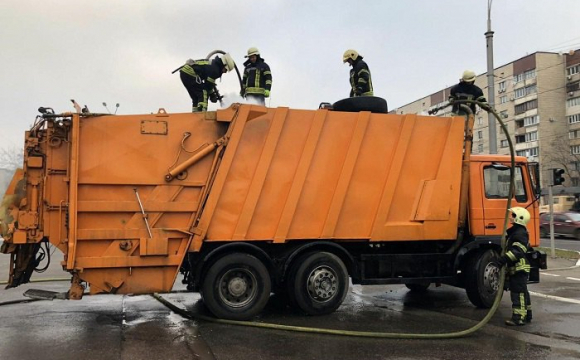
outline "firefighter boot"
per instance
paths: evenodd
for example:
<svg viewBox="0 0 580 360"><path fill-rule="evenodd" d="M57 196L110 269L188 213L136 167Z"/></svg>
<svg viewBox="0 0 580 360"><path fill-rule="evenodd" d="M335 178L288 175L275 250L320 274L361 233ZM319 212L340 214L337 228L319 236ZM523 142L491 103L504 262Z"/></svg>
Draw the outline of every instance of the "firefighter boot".
<svg viewBox="0 0 580 360"><path fill-rule="evenodd" d="M532 320L532 310L527 310L527 313L524 320L526 323L530 323Z"/></svg>
<svg viewBox="0 0 580 360"><path fill-rule="evenodd" d="M505 320L505 324L509 326L522 326L526 324L526 323L520 316L516 315L513 315L511 319Z"/></svg>

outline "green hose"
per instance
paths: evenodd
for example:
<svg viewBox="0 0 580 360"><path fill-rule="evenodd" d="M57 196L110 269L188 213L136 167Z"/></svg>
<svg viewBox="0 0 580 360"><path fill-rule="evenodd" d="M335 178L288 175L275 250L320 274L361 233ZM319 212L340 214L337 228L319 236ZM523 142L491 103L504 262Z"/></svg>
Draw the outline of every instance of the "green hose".
<svg viewBox="0 0 580 360"><path fill-rule="evenodd" d="M463 337L473 333L481 328L488 323L495 313L501 301L505 280L505 266L500 269L500 279L498 289L492 306L484 318L478 323L472 327L465 330L447 333L398 333L358 331L329 329L310 327L293 326L269 323L263 323L248 321L240 321L220 319L192 313L182 309L176 306L155 292L152 296L156 299L176 313L190 319L207 321L220 324L244 326L289 331L297 332L371 338L412 339L447 339ZM506 233L509 216L509 210L514 190L514 175L515 161L513 144L509 136L507 128L498 115L493 109L488 110L493 114L500 124L509 144L511 161L510 176L510 186L506 211L504 218L504 223L501 241L501 255L505 255L506 239ZM485 105L479 102L470 100L456 100L456 104L474 103L480 106Z"/></svg>

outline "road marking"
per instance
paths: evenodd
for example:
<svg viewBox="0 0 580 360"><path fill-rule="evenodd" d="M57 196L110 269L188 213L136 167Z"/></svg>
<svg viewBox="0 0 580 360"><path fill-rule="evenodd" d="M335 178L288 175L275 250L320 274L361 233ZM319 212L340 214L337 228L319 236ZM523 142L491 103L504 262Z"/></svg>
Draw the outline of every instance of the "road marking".
<svg viewBox="0 0 580 360"><path fill-rule="evenodd" d="M561 297L550 295L543 294L534 292L530 292L530 296L531 295L548 299L556 300L558 301L572 303L576 304L580 304L580 300Z"/></svg>
<svg viewBox="0 0 580 360"><path fill-rule="evenodd" d="M542 273L542 276L551 276L558 277L561 275L556 274L544 273Z"/></svg>
<svg viewBox="0 0 580 360"><path fill-rule="evenodd" d="M580 281L580 279L579 278L567 277L566 278L566 279L578 281Z"/></svg>

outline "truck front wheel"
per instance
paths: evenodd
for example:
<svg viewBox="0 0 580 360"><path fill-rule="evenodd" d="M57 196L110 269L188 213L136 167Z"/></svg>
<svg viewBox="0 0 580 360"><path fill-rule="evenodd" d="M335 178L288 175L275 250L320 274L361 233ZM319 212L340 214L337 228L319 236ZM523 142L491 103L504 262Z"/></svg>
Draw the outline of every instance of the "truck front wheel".
<svg viewBox="0 0 580 360"><path fill-rule="evenodd" d="M491 261L498 257L497 253L493 250L487 250L475 254L468 258L463 269L465 274L465 287L469 300L476 306L482 308L490 308L493 304L497 292L499 288L500 269Z"/></svg>
<svg viewBox="0 0 580 360"><path fill-rule="evenodd" d="M203 301L209 310L218 318L237 320L247 320L259 314L268 302L271 289L271 280L267 269L261 261L252 255L241 253L235 253L224 256L218 260L209 268L203 281L202 290Z"/></svg>
<svg viewBox="0 0 580 360"><path fill-rule="evenodd" d="M332 253L324 252L318 252L305 255L295 262L289 274L287 288L291 302L304 312L310 315L320 315L334 312L342 303L348 290L348 272L344 264L340 258Z"/></svg>

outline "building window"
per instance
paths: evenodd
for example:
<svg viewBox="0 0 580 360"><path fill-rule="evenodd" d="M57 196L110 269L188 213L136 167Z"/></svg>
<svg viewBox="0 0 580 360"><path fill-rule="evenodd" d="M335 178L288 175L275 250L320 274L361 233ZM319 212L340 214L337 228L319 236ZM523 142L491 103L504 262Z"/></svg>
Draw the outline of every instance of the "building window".
<svg viewBox="0 0 580 360"><path fill-rule="evenodd" d="M508 140L501 140L500 142L500 146L501 148L505 148L509 146Z"/></svg>
<svg viewBox="0 0 580 360"><path fill-rule="evenodd" d="M483 153L483 144L479 144L478 147L478 153Z"/></svg>
<svg viewBox="0 0 580 360"><path fill-rule="evenodd" d="M483 119L482 117L478 117L477 124L478 125L483 125Z"/></svg>
<svg viewBox="0 0 580 360"><path fill-rule="evenodd" d="M498 92L501 93L506 91L506 81L503 81L498 84Z"/></svg>
<svg viewBox="0 0 580 360"><path fill-rule="evenodd" d="M504 119L508 118L508 114L507 110L504 110L499 113L500 117L500 118Z"/></svg>
<svg viewBox="0 0 580 360"><path fill-rule="evenodd" d="M573 92L579 90L580 90L580 81L574 81L576 82L571 82L566 85L566 91L569 92Z"/></svg>
<svg viewBox="0 0 580 360"><path fill-rule="evenodd" d="M524 143L526 140L524 139L526 139L525 135L517 135L515 136L516 144Z"/></svg>
<svg viewBox="0 0 580 360"><path fill-rule="evenodd" d="M500 97L500 104L503 104L508 102L508 97L505 95L504 95Z"/></svg>
<svg viewBox="0 0 580 360"><path fill-rule="evenodd" d="M533 131L535 132L530 132L525 134L525 142L530 142L539 140L538 139L538 135L537 131Z"/></svg>
<svg viewBox="0 0 580 360"><path fill-rule="evenodd" d="M478 136L478 139L481 139L479 140L483 139L483 130L482 132L481 130L477 132Z"/></svg>
<svg viewBox="0 0 580 360"><path fill-rule="evenodd" d="M569 131L569 139L575 139L579 137L580 135L580 130L571 130L573 131Z"/></svg>
<svg viewBox="0 0 580 360"><path fill-rule="evenodd" d="M580 182L580 179L576 177L572 177L571 180L572 186L576 187L579 186Z"/></svg>
<svg viewBox="0 0 580 360"><path fill-rule="evenodd" d="M571 107L580 105L580 97L574 97L576 98L568 99L567 102L567 107Z"/></svg>
<svg viewBox="0 0 580 360"><path fill-rule="evenodd" d="M567 116L569 124L572 124L580 122L580 114L574 114L576 115Z"/></svg>
<svg viewBox="0 0 580 360"><path fill-rule="evenodd" d="M539 123L539 116L537 115L533 115L535 116L531 116L523 118L523 126L528 126L535 125Z"/></svg>
<svg viewBox="0 0 580 360"><path fill-rule="evenodd" d="M537 88L536 85L530 85L532 86L527 86L523 88L517 89L514 91L514 95L516 99L524 97L528 95L533 94L537 92Z"/></svg>
<svg viewBox="0 0 580 360"><path fill-rule="evenodd" d="M571 149L571 154L576 155L580 155L580 145L575 145L570 147Z"/></svg>
<svg viewBox="0 0 580 360"><path fill-rule="evenodd" d="M537 157L539 153L539 151L538 147L536 147L532 148L523 150L517 150L516 153L517 156L532 157Z"/></svg>
<svg viewBox="0 0 580 360"><path fill-rule="evenodd" d="M580 73L580 64L578 64L567 68L566 71L567 71L567 75L573 75L579 73Z"/></svg>
<svg viewBox="0 0 580 360"><path fill-rule="evenodd" d="M512 82L516 83L520 82L524 80L534 79L536 76L535 68L516 75L514 75L514 81Z"/></svg>
<svg viewBox="0 0 580 360"><path fill-rule="evenodd" d="M520 114L525 112L529 110L537 108L537 99L533 99L535 100L528 101L518 105L514 106L515 114Z"/></svg>

